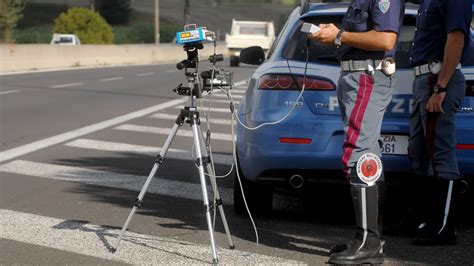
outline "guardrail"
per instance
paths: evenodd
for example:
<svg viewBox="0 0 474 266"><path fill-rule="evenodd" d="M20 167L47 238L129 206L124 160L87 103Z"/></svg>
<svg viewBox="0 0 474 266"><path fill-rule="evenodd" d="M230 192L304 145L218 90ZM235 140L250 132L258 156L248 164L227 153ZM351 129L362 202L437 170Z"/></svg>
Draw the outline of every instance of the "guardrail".
<svg viewBox="0 0 474 266"><path fill-rule="evenodd" d="M116 45L83 45L73 46L38 44L18 44L8 45L4 44L0 46L0 73L5 73L22 71L65 68L125 65L134 65L151 64L171 62L178 62L186 58L186 54L181 45L171 44L138 44ZM206 43L204 49L200 51L200 58L206 58L213 53L214 47L212 43ZM224 43L218 43L217 48L217 53L221 53L227 56L227 50Z"/></svg>

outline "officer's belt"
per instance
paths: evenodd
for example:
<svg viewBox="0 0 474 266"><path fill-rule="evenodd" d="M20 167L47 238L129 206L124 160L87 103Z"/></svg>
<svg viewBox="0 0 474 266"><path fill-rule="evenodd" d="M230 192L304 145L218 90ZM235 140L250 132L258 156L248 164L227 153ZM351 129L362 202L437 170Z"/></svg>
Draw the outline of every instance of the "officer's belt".
<svg viewBox="0 0 474 266"><path fill-rule="evenodd" d="M362 71L381 70L382 68L382 60L375 60L369 59L367 60L355 60L341 61L341 67L342 71L352 71L350 72L358 71Z"/></svg>
<svg viewBox="0 0 474 266"><path fill-rule="evenodd" d="M423 65L422 65L414 67L414 73L415 77L426 74L431 73L433 73L432 72L429 66L431 64L425 64ZM462 66L459 62L456 67L456 69L461 69ZM435 74L434 72L433 74Z"/></svg>

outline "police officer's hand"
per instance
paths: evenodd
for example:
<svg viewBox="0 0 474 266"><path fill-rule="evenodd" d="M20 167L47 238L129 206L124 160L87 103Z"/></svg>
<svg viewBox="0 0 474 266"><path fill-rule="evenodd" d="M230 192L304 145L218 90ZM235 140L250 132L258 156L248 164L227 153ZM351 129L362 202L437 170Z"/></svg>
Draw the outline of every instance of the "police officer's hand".
<svg viewBox="0 0 474 266"><path fill-rule="evenodd" d="M426 108L429 112L437 112L444 113L444 111L442 107L442 105L446 95L446 92L443 92L439 93L433 93L428 102Z"/></svg>
<svg viewBox="0 0 474 266"><path fill-rule="evenodd" d="M333 44L337 34L339 32L339 28L337 28L334 24L330 23L332 24L319 24L320 30L314 33L308 35L308 38L312 40L318 41L322 43L329 44Z"/></svg>

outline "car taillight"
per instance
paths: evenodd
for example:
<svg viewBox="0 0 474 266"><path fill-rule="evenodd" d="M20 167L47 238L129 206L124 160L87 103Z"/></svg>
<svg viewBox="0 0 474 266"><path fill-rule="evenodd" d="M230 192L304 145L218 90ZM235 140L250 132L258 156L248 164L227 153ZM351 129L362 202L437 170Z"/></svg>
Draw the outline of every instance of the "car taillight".
<svg viewBox="0 0 474 266"><path fill-rule="evenodd" d="M466 96L468 96L473 97L474 95L474 80L469 80L467 81L466 82Z"/></svg>
<svg viewBox="0 0 474 266"><path fill-rule="evenodd" d="M285 138L281 137L283 138L279 138L280 143L295 144L310 144L312 143L312 139L308 138Z"/></svg>
<svg viewBox="0 0 474 266"><path fill-rule="evenodd" d="M324 91L333 90L336 88L334 84L331 81L320 78L297 76L293 76L285 74L268 74L261 77L259 81L258 89L265 90L300 90L305 83L305 90L320 90Z"/></svg>
<svg viewBox="0 0 474 266"><path fill-rule="evenodd" d="M474 144L457 144L456 147L456 149L465 150L473 150L474 148Z"/></svg>

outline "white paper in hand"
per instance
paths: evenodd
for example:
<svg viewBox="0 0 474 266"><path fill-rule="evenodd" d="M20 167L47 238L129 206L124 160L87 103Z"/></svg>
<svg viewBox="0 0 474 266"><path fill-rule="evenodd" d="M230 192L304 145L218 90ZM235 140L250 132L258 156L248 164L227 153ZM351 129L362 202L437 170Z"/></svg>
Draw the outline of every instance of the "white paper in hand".
<svg viewBox="0 0 474 266"><path fill-rule="evenodd" d="M301 31L303 32L310 33L314 33L320 30L321 29L317 26L313 24L309 23L303 23L302 28L301 26Z"/></svg>

